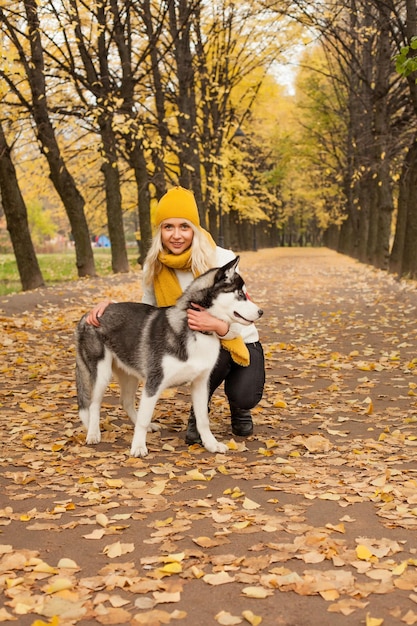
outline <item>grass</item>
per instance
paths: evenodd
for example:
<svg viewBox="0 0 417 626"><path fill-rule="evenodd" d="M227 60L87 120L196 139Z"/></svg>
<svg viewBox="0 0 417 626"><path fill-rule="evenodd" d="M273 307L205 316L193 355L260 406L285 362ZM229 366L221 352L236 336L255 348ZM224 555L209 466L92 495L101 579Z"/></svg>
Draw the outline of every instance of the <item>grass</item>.
<svg viewBox="0 0 417 626"><path fill-rule="evenodd" d="M63 253L58 253L38 254L37 257L44 280L47 285L56 285L78 279L75 257L75 251L71 250ZM16 262L13 254L0 254L0 296L18 292L22 290ZM111 262L111 250L102 248L93 248L96 267L96 271L99 276L112 275ZM136 247L128 248L128 257L131 268L137 267L137 261L138 253Z"/></svg>

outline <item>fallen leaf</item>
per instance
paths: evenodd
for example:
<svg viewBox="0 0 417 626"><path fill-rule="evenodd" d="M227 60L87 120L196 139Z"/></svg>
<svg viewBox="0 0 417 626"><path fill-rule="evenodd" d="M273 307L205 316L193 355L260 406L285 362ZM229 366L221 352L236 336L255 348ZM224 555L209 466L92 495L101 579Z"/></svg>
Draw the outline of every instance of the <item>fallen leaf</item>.
<svg viewBox="0 0 417 626"><path fill-rule="evenodd" d="M242 615L247 622L253 626L259 626L262 622L263 621L261 616L255 615L252 611L248 610L242 611Z"/></svg>
<svg viewBox="0 0 417 626"><path fill-rule="evenodd" d="M229 575L228 572L220 572L216 574L208 574L204 575L203 580L207 583L211 585L216 586L230 583L234 582L235 578Z"/></svg>
<svg viewBox="0 0 417 626"><path fill-rule="evenodd" d="M215 615L215 618L217 622L223 626L233 626L242 623L242 619L240 617L236 616L233 615L226 611L221 611Z"/></svg>
<svg viewBox="0 0 417 626"><path fill-rule="evenodd" d="M258 587L252 586L250 587L246 587L242 589L242 594L246 596L246 597L258 599L263 599L273 594L273 592L262 587Z"/></svg>
<svg viewBox="0 0 417 626"><path fill-rule="evenodd" d="M110 544L104 547L103 552L105 554L111 558L115 558L120 556L134 551L135 547L134 543L122 543L118 541L112 544Z"/></svg>

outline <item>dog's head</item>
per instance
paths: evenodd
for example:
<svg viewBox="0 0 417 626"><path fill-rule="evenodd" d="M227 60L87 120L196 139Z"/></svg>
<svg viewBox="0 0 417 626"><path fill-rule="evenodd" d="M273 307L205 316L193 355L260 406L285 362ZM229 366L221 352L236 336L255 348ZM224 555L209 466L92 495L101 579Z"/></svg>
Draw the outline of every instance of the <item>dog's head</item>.
<svg viewBox="0 0 417 626"><path fill-rule="evenodd" d="M262 316L263 312L257 305L248 298L244 281L237 269L239 258L238 256L224 266L210 270L195 280L187 291L189 300L198 304L209 310L212 315L229 323L237 323L248 325L256 321Z"/></svg>

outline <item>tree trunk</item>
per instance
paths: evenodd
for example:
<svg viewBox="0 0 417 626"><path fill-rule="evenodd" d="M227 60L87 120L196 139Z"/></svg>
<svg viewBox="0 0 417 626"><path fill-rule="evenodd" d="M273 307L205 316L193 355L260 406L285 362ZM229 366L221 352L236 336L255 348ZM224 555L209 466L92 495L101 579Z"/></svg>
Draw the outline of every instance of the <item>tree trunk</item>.
<svg viewBox="0 0 417 626"><path fill-rule="evenodd" d="M30 290L44 285L43 277L37 259L29 229L26 207L18 183L15 169L11 157L11 150L7 144L2 125L0 123L0 188L2 203L18 269L23 290Z"/></svg>
<svg viewBox="0 0 417 626"><path fill-rule="evenodd" d="M130 163L134 171L135 178L138 192L138 213L140 229L139 256L139 263L143 264L145 258L150 246L152 238L152 232L150 216L150 206L149 177L144 152L138 139L130 153Z"/></svg>
<svg viewBox="0 0 417 626"><path fill-rule="evenodd" d="M108 226L108 230L111 246L112 270L116 273L129 271L129 264L127 255L122 212L122 203L120 185L120 177L117 165L116 143L113 131L111 127L111 119L104 119L104 115L99 122L100 126L104 155L104 161L101 167L105 182L106 202L106 206Z"/></svg>
<svg viewBox="0 0 417 626"><path fill-rule="evenodd" d="M358 258L363 263L372 264L377 246L378 232L379 209L378 204L378 193L372 170L370 170L365 176L366 183L361 184L360 194L361 200L360 202L361 210L365 207L366 219L361 218L359 224L359 235L361 243L364 243L360 247L361 252Z"/></svg>
<svg viewBox="0 0 417 626"><path fill-rule="evenodd" d="M122 63L123 73L121 95L123 99L122 111L132 122L131 131L123 135L127 159L134 172L137 190L138 206L138 217L140 234L138 263L143 264L151 243L152 233L150 214L150 183L154 183L157 199L161 197L165 191L165 173L163 157L168 135L168 130L165 117L164 92L159 71L158 62L159 52L156 46L158 35L153 29L151 5L149 0L144 0L140 3L129 5L121 4L124 20L120 15L120 10L116 0L109 0L115 23L114 36ZM142 127L143 121L137 115L134 90L135 80L132 59L132 34L129 11L137 11L143 21L150 45L148 51L151 60L152 76L154 83L154 92L157 114L157 125L160 142L159 147L152 147L152 158L154 165L152 180L148 168L142 141Z"/></svg>
<svg viewBox="0 0 417 626"><path fill-rule="evenodd" d="M368 202L368 197L369 155L370 113L369 92L366 87L368 76L371 72L370 60L369 41L365 42L360 47L355 34L362 28L361 17L355 6L353 1L350 1L349 26L351 54L354 58L348 57L345 68L342 64L342 70L345 76L347 93L348 123L347 143L346 147L347 157L347 170L345 174L344 186L346 194L346 211L347 217L341 225L339 243L339 251L362 261L366 260L366 250L369 227L369 218L370 208ZM361 72L356 68L359 61L361 65Z"/></svg>
<svg viewBox="0 0 417 626"><path fill-rule="evenodd" d="M373 265L381 269L388 269L389 264L391 229L393 209L394 209L390 181L389 163L380 165L380 184L378 187L378 212L377 235L376 246L373 259Z"/></svg>
<svg viewBox="0 0 417 626"><path fill-rule="evenodd" d="M417 188L417 155L413 154L408 178L407 211L407 216L405 228L404 243L401 268L401 275L407 276L413 278L417 278ZM413 143L413 153L417 144Z"/></svg>
<svg viewBox="0 0 417 626"><path fill-rule="evenodd" d="M84 200L77 188L74 180L67 168L61 154L52 124L50 120L47 103L44 70L43 52L40 34L36 0L24 0L28 24L31 53L31 58L27 65L26 71L32 95L33 116L36 127L36 133L42 152L45 156L49 166L51 179L64 205L71 227L75 245L77 270L80 277L96 274L93 253L84 210Z"/></svg>
<svg viewBox="0 0 417 626"><path fill-rule="evenodd" d="M103 147L104 159L101 168L105 182L106 204L108 230L111 246L112 268L113 272L129 272L129 267L124 230L122 211L122 199L120 187L120 177L117 162L117 141L112 126L112 121L114 116L113 107L109 106L112 94L112 86L110 81L109 54L106 32L107 18L105 3L98 3L97 8L97 17L100 28L98 39L98 56L100 71L99 75L100 95L97 100L98 107L101 112L98 119ZM89 63L90 57L84 54L85 64ZM119 20L114 28L118 28Z"/></svg>
<svg viewBox="0 0 417 626"><path fill-rule="evenodd" d="M404 246L402 260L402 275L408 275L412 277L417 277L417 203L417 161L413 153L408 180L409 184L407 198L408 205L407 210L407 217L405 229ZM415 35L417 26L417 9L415 0L406 0L406 27L407 43ZM412 72L407 78L415 116L417 116L417 93L416 72ZM416 56L416 51L411 50L411 54ZM415 141L412 147L414 154Z"/></svg>
<svg viewBox="0 0 417 626"><path fill-rule="evenodd" d="M145 27L148 40L153 43L150 47L149 55L151 63L151 74L157 121L157 131L159 138L159 147L152 149L152 160L154 168L152 176L152 182L155 187L157 200L164 195L166 188L164 155L168 148L168 141L169 133L166 116L166 107L165 102L166 90L164 87L159 66L160 52L157 45L159 33L155 31L153 26L151 5L150 0L143 0L141 4L141 15ZM139 198L144 190L138 189ZM149 198L149 190L146 193ZM133 91L132 93L132 102L133 100Z"/></svg>
<svg viewBox="0 0 417 626"><path fill-rule="evenodd" d="M394 240L391 252L389 268L391 272L395 273L400 277L402 273L402 265L407 223L407 216L411 201L410 194L414 192L411 182L414 178L417 167L417 134L406 155L403 163L399 185L399 191L397 207L397 216Z"/></svg>
<svg viewBox="0 0 417 626"><path fill-rule="evenodd" d="M391 186L390 160L387 156L390 142L390 124L388 108L388 97L392 67L392 52L390 44L390 9L383 3L377 3L378 14L378 35L376 67L376 76L374 92L375 106L374 126L375 142L375 160L377 175L377 192L378 210L377 233L375 249L371 262L380 269L388 269L389 261L392 215L394 209Z"/></svg>
<svg viewBox="0 0 417 626"><path fill-rule="evenodd" d="M178 107L178 117L179 135L178 140L179 150L180 184L193 191L199 211L202 226L206 227L206 218L202 193L200 151L197 140L198 133L195 76L190 41L190 9L187 2L180 2L178 18L176 14L175 3L170 3L169 11L171 35L174 43L174 53L177 67L178 93L177 101ZM194 19L198 19L198 8L193 13Z"/></svg>

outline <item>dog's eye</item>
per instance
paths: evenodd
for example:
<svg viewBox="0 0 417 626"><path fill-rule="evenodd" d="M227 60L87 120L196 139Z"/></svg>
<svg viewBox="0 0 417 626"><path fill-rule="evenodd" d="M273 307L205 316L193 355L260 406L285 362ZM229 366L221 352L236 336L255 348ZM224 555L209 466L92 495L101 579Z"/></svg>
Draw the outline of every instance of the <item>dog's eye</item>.
<svg viewBox="0 0 417 626"><path fill-rule="evenodd" d="M247 296L243 290L239 290L238 293L238 299L241 300L246 300L247 298Z"/></svg>

